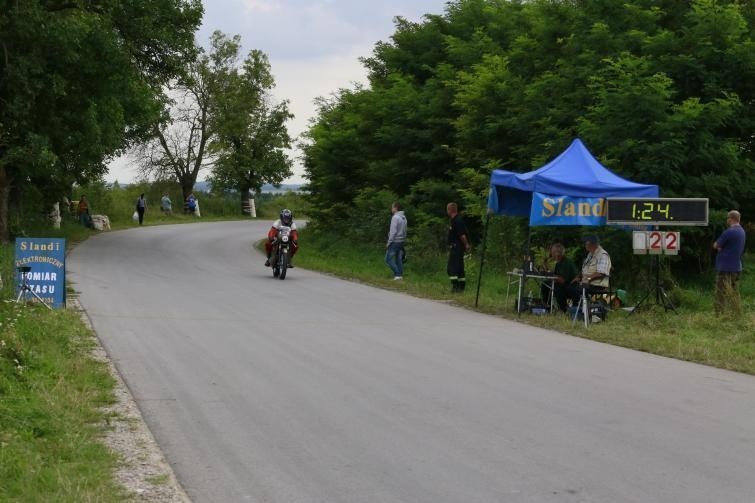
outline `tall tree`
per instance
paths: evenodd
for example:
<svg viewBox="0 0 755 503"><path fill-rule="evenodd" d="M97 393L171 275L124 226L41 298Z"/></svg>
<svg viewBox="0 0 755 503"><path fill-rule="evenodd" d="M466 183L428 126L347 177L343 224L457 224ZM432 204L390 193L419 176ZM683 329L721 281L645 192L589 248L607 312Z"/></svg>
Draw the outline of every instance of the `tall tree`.
<svg viewBox="0 0 755 503"><path fill-rule="evenodd" d="M369 187L385 187L412 200L436 184L454 185L461 193L475 193L477 177L499 167L525 172L554 157L579 135L607 165L626 177L660 185L664 195L711 198L712 208L737 208L755 214L755 55L755 0L634 1L606 0L458 0L448 3L444 15L428 15L420 24L398 19L390 42L378 43L366 63L371 87L342 90L320 108L318 118L309 131L304 161L313 197L323 208L318 218L338 218L338 208L349 208ZM323 205L332 201L338 205L333 212Z"/></svg>
<svg viewBox="0 0 755 503"><path fill-rule="evenodd" d="M242 211L249 207L249 190L258 192L265 183L279 184L290 175L292 162L284 150L291 148L291 140L285 123L292 118L286 101L275 104L270 93L275 85L267 55L258 50L251 50L240 69L234 68L222 79L224 86L220 88L212 108L212 124L216 135L209 148L217 157L210 180L214 188L237 190L240 194Z"/></svg>
<svg viewBox="0 0 755 503"><path fill-rule="evenodd" d="M0 243L9 241L9 201L12 190L18 200L25 184L36 184L60 196L72 182L84 183L98 178L106 171L105 161L143 136L160 111L158 99L160 89L193 52L193 34L201 20L202 8L199 0L130 0L103 3L23 1L2 0L0 8Z"/></svg>
<svg viewBox="0 0 755 503"><path fill-rule="evenodd" d="M181 185L184 201L191 194L200 171L211 166L215 160L212 156L208 157L208 145L215 136L215 124L212 119L215 103L221 93L228 85L227 81L237 67L241 41L238 35L231 38L216 30L211 37L209 53L197 46L198 58L187 65L187 70L167 88L165 99L167 105L161 120L153 123L153 138L139 147L136 152L141 172L146 176L154 176L161 179L174 179Z"/></svg>

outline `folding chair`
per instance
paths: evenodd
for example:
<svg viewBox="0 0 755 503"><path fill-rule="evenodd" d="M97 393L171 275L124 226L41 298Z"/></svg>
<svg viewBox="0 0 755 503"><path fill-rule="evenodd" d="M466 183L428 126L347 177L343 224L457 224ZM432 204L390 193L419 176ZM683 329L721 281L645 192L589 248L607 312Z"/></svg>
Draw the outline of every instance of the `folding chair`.
<svg viewBox="0 0 755 503"><path fill-rule="evenodd" d="M595 315L599 316L602 311L602 322L607 317L607 313L610 308L611 299L616 296L616 291L613 285L613 274L608 275L608 286L587 285L583 284L581 294L573 318L573 324L576 323L578 317L581 311L586 329L592 321L592 316ZM608 300L601 302L603 296L607 296ZM594 300L594 296L601 296L600 300ZM613 273L613 267L610 272Z"/></svg>

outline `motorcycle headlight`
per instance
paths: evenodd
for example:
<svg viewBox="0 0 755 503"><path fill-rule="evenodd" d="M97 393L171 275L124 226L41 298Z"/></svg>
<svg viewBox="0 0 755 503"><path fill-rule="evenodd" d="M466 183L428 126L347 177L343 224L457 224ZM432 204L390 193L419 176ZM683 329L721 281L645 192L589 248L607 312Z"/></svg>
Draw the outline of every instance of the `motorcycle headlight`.
<svg viewBox="0 0 755 503"><path fill-rule="evenodd" d="M284 243L288 242L289 238L288 236L282 236L282 240Z"/></svg>

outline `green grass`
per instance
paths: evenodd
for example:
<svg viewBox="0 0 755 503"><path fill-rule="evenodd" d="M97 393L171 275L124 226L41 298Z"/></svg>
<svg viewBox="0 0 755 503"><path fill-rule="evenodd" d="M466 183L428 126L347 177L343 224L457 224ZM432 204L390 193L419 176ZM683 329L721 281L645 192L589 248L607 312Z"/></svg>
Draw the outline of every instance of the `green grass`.
<svg viewBox="0 0 755 503"><path fill-rule="evenodd" d="M42 306L22 306L14 302L14 243L0 245L0 274L5 285L0 291L0 501L21 502L116 502L130 499L125 489L115 481L114 474L120 460L102 443L109 417L103 408L116 400L113 391L114 383L105 363L92 359L91 350L96 343L94 335L84 324L77 312L62 310L51 311ZM65 238L68 249L99 232L82 227L72 215L66 212L60 229L52 229L46 219L39 215L15 220L13 230L18 236ZM202 218L177 212L170 216L164 215L155 207L147 210L145 225L187 223L250 218L240 214L237 201L202 196ZM107 210L92 213L109 213L113 230L139 226L130 219L135 195L118 190L98 194L90 189L94 201L108 201ZM281 203L275 198L268 198L258 209L259 218L274 218ZM167 478L156 476L148 481L155 485L166 484Z"/></svg>
<svg viewBox="0 0 755 503"><path fill-rule="evenodd" d="M106 429L103 407L113 402L113 382L105 363L96 361L89 355L94 342L92 334L83 325L76 312L61 310L51 312L41 306L26 306L9 302L1 302L0 312L0 501L54 501L58 502L105 501L124 501L125 495L113 480L112 473L118 459L100 441Z"/></svg>
<svg viewBox="0 0 755 503"><path fill-rule="evenodd" d="M379 246L347 246L343 242L324 243L303 233L302 248L295 258L298 266L334 274L340 277L406 293L420 297L449 301L463 307L594 340L669 357L747 373L755 374L755 278L745 273L741 287L744 314L740 317L714 316L712 294L713 276L706 286L676 288L670 295L678 305L676 314L656 305L654 297L644 305L648 308L630 315L625 311L610 311L606 322L592 325L586 329L582 323L573 324L565 315L537 316L526 314L517 317L513 307L517 284L513 284L506 302L507 276L493 264L486 264L480 287L478 306L475 307L479 268L479 255L466 261L467 289L463 295L452 295L445 271L446 259L444 255L413 256L410 248L403 282L393 281L391 272L384 262L384 249ZM755 269L755 260L749 259L745 267L749 270ZM537 297L537 286L533 283L524 290L532 289ZM632 295L635 301L645 292L640 290Z"/></svg>
<svg viewBox="0 0 755 503"><path fill-rule="evenodd" d="M20 305L13 302L13 268L14 244L0 245L0 270L5 286L0 292L0 501L110 502L124 501L130 498L114 478L114 472L119 462L117 456L106 448L102 440L107 428L108 418L103 408L114 401L114 382L105 364L92 358L91 349L96 343L94 335L84 324L77 312L64 310L51 311L42 306ZM66 219L58 230L27 222L24 231L25 235L66 238L68 249L98 232L84 228L72 219ZM160 215L159 223L176 223L197 221L190 216L179 215L168 217ZM114 228L123 228L135 225L126 221L113 223Z"/></svg>

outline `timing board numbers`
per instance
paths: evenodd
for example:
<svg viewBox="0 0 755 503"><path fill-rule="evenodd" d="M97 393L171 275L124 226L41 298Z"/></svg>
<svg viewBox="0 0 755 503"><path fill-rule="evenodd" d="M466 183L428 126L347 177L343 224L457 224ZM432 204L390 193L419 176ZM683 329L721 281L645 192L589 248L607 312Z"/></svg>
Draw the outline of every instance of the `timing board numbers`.
<svg viewBox="0 0 755 503"><path fill-rule="evenodd" d="M680 232L670 231L661 231L656 230L652 231L633 231L633 250L634 254L672 255L678 255L680 248Z"/></svg>
<svg viewBox="0 0 755 503"><path fill-rule="evenodd" d="M704 226L708 224L708 198L606 198L606 219L608 225L644 225L667 226Z"/></svg>

